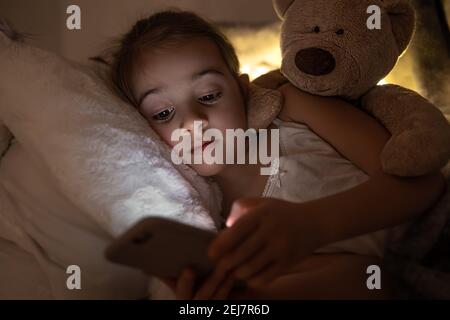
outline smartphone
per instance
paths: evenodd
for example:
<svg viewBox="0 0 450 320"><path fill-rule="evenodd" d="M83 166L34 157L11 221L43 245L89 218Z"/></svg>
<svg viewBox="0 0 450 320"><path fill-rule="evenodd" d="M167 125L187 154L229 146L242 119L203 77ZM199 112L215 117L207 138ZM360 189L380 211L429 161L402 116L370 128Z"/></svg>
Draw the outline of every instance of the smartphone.
<svg viewBox="0 0 450 320"><path fill-rule="evenodd" d="M213 269L213 264L206 253L209 245L216 235L214 232L205 230L181 223L168 219L157 217L149 217L140 221L110 244L105 251L105 255L108 260L112 262L140 269L150 275L160 277L171 277L176 278L185 267L189 266L193 267L197 276L204 277Z"/></svg>

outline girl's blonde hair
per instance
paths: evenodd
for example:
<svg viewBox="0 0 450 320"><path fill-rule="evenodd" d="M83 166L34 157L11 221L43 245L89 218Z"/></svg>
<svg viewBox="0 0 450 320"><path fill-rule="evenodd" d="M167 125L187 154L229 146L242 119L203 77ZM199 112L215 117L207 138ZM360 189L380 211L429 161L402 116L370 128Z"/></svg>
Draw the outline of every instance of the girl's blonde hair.
<svg viewBox="0 0 450 320"><path fill-rule="evenodd" d="M133 61L141 50L150 49L157 47L169 42L187 40L201 37L209 39L215 43L233 76L238 77L240 68L239 61L235 50L227 38L216 28L211 24L192 12L182 11L164 11L155 14L149 17L138 21L129 32L124 35L119 41L118 48L113 55L112 72L112 79L120 94L129 102L137 107L137 102L131 91L130 81L133 64Z"/></svg>

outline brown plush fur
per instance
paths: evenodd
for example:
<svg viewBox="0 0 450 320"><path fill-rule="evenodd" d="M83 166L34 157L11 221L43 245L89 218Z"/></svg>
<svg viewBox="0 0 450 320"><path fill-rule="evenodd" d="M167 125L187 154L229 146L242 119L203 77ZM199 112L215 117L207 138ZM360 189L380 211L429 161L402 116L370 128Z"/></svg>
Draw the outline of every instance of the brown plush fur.
<svg viewBox="0 0 450 320"><path fill-rule="evenodd" d="M273 120L272 115L280 113L283 103L283 98L280 92L277 90L266 89L260 86L251 83L249 87L249 93L247 105L247 123L249 128L260 129L268 127Z"/></svg>
<svg viewBox="0 0 450 320"><path fill-rule="evenodd" d="M383 149L382 158L383 169L387 172L402 176L414 176L428 173L433 170L437 170L446 164L450 156L449 150L450 144L450 127L448 122L439 110L433 106L430 102L413 91L394 85L376 86L362 97L362 103L363 107L382 122L385 127L389 129L392 134L391 138Z"/></svg>
<svg viewBox="0 0 450 320"><path fill-rule="evenodd" d="M450 157L450 126L443 114L428 101L416 93L398 86L377 86L377 83L393 69L399 57L407 47L412 37L415 23L414 10L407 0L274 0L275 9L283 21L281 38L282 60L281 72L295 87L313 94L324 96L338 96L350 100L361 100L361 106L382 122L393 135L382 153L382 168L388 173L403 176L417 176L429 173L439 169L447 163ZM369 30L366 23L369 16L366 9L371 5L378 5L381 9L381 29ZM279 83L280 79L275 79L273 84ZM267 85L267 80L258 80Z"/></svg>

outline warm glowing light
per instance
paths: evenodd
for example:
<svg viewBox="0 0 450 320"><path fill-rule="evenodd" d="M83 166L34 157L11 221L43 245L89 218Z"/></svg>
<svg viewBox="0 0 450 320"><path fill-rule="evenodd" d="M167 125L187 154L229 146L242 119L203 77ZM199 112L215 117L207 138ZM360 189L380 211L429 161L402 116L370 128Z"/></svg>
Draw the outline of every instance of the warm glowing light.
<svg viewBox="0 0 450 320"><path fill-rule="evenodd" d="M249 75L250 80L253 80L270 71L280 68L281 63L280 40L280 24L276 23L258 28L254 27L232 27L224 28L225 32L235 47L241 64L241 72Z"/></svg>
<svg viewBox="0 0 450 320"><path fill-rule="evenodd" d="M246 74L250 74L251 72L251 67L247 65L243 65L241 68L241 72Z"/></svg>
<svg viewBox="0 0 450 320"><path fill-rule="evenodd" d="M241 68L241 73L243 73L248 74L250 79L253 80L259 77L260 76L265 74L272 70L270 67L258 65L243 65Z"/></svg>
<svg viewBox="0 0 450 320"><path fill-rule="evenodd" d="M249 75L250 81L272 70L279 69L281 65L280 39L281 27L281 23L275 23L261 26L250 26L228 25L222 27L224 32L229 38L236 49L241 65L241 72ZM414 67L411 55L405 54L398 62L394 70L378 83L379 85L392 84L397 84L416 91L420 91L416 82L416 78L413 72Z"/></svg>

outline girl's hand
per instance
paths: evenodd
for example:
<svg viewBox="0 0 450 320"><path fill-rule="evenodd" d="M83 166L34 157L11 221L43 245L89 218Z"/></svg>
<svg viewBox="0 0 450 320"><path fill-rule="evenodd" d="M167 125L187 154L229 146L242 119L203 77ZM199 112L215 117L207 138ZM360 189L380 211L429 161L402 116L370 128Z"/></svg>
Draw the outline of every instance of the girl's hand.
<svg viewBox="0 0 450 320"><path fill-rule="evenodd" d="M239 200L233 204L227 223L228 229L222 231L209 247L208 253L211 258L217 262L218 268L222 273L233 271L237 278L244 280L252 287L260 287L265 285L280 276L288 273L304 258L309 255L316 249L325 244L319 228L318 222L314 219L314 215L304 212L300 212L300 205L281 200L266 198L249 198Z"/></svg>
<svg viewBox="0 0 450 320"><path fill-rule="evenodd" d="M195 272L192 268L185 268L178 279L168 278L158 278L173 290L177 300L223 300L227 299L235 283L235 277L231 274L221 273L220 270L216 270L202 282L199 287L198 282Z"/></svg>

